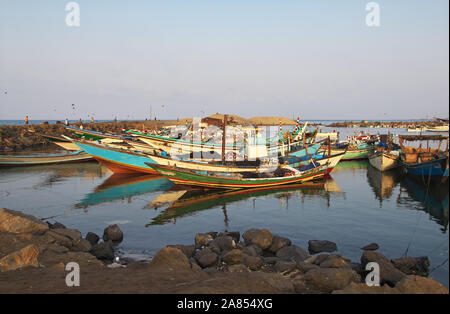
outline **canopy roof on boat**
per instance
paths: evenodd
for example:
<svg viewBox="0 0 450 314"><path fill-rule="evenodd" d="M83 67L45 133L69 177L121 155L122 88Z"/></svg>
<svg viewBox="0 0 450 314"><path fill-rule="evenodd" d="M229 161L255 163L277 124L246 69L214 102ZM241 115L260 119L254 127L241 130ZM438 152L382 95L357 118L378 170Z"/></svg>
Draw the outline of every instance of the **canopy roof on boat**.
<svg viewBox="0 0 450 314"><path fill-rule="evenodd" d="M439 141L442 140L446 140L450 137L446 136L440 135L398 135L399 139L405 140L408 141L416 141L435 140Z"/></svg>

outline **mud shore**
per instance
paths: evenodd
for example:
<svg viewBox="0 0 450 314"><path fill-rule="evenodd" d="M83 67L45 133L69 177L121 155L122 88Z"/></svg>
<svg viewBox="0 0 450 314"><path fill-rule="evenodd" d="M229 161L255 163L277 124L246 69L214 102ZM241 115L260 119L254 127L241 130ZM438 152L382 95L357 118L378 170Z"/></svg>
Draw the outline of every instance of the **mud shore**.
<svg viewBox="0 0 450 314"><path fill-rule="evenodd" d="M1 209L0 214L0 293L157 293L184 294L201 293L205 294L218 293L252 294L273 293L329 294L378 293L388 294L411 293L448 294L448 290L434 279L427 278L429 262L427 257L403 257L390 260L377 251L379 246L373 242L361 248L361 261L351 261L344 256L335 253L338 249L337 244L327 240L312 240L308 242L308 250L291 243L289 239L277 236L265 229L250 229L242 233L238 232L212 232L196 234L192 245L169 245L157 252L150 263L116 259L114 246L126 236L117 225L108 226L101 237L90 232L83 236L78 230L69 228L57 222L51 223L15 210ZM364 267L371 262L377 262L380 268L380 286L369 286L364 282L368 272ZM71 269L66 270L66 265L70 262L78 263L80 271L80 285L68 287L66 283L66 277Z"/></svg>

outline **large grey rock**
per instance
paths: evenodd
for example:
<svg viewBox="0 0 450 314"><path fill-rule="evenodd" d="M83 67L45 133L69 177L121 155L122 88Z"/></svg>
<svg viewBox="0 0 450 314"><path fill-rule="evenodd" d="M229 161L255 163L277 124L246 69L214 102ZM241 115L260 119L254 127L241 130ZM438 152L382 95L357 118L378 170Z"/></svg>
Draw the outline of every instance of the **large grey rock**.
<svg viewBox="0 0 450 314"><path fill-rule="evenodd" d="M88 232L86 235L85 239L90 242L91 245L93 246L98 243L98 242L100 238L98 235L92 232Z"/></svg>
<svg viewBox="0 0 450 314"><path fill-rule="evenodd" d="M195 258L200 266L203 268L214 266L216 265L218 260L218 256L208 248L204 248L204 249L197 251L195 255Z"/></svg>
<svg viewBox="0 0 450 314"><path fill-rule="evenodd" d="M93 255L98 259L108 261L112 261L114 258L114 251L113 246L111 241L106 241L108 242L102 242L97 244L93 246L90 252Z"/></svg>
<svg viewBox="0 0 450 314"><path fill-rule="evenodd" d="M269 252L275 253L282 248L291 245L291 241L290 239L274 235L273 237L272 244L268 249Z"/></svg>
<svg viewBox="0 0 450 314"><path fill-rule="evenodd" d="M210 242L209 241L209 246L214 246L219 248L221 252L222 251L225 251L233 249L236 245L236 244L232 237L230 236L224 235L220 235L218 236Z"/></svg>
<svg viewBox="0 0 450 314"><path fill-rule="evenodd" d="M308 253L298 246L294 245L290 245L292 246L287 246L277 251L276 256L285 261L294 261L298 263L299 262L303 261L309 257L311 256Z"/></svg>
<svg viewBox="0 0 450 314"><path fill-rule="evenodd" d="M114 242L121 242L123 239L123 233L117 224L113 224L115 225L111 225L104 229L103 238L104 241L108 241L110 240Z"/></svg>
<svg viewBox="0 0 450 314"><path fill-rule="evenodd" d="M19 211L11 210L4 208L0 209L0 232L21 233L31 233L48 230L49 228L48 224L33 216L25 214Z"/></svg>
<svg viewBox="0 0 450 314"><path fill-rule="evenodd" d="M330 241L324 240L312 240L308 241L308 250L310 254L314 254L324 252L333 252L337 250L337 246L336 243Z"/></svg>
<svg viewBox="0 0 450 314"><path fill-rule="evenodd" d="M272 244L273 236L271 232L269 230L265 229L250 229L246 231L245 231L242 236L244 240L246 245L254 244L257 245L264 250L269 248Z"/></svg>
<svg viewBox="0 0 450 314"><path fill-rule="evenodd" d="M362 250L373 251L377 250L379 247L380 246L376 243L371 243L361 248Z"/></svg>
<svg viewBox="0 0 450 314"><path fill-rule="evenodd" d="M428 277L430 264L428 257L424 256L425 257L405 257L393 259L391 261L395 268L399 270L408 275L416 275Z"/></svg>
<svg viewBox="0 0 450 314"><path fill-rule="evenodd" d="M366 265L370 262L374 262L378 263L380 270L380 283L383 284L387 283L392 287L407 275L395 268L393 264L383 255L380 253L372 251L364 251L361 257L361 265L362 269L366 270Z"/></svg>

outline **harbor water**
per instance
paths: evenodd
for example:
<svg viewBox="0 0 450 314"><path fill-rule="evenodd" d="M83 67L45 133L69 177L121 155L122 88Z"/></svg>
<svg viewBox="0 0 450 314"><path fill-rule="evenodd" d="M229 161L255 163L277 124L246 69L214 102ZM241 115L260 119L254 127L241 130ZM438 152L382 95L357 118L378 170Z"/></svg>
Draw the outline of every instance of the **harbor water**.
<svg viewBox="0 0 450 314"><path fill-rule="evenodd" d="M273 233L291 239L293 243L307 249L309 240L329 240L337 243L338 253L348 257L355 262L359 262L363 246L376 241L380 247L379 252L390 258L406 256L429 256L431 276L449 288L448 185L424 186L405 176L401 169L380 174L364 160L342 162L335 168L326 184L311 184L305 187L291 187L233 192L206 192L192 191L175 186L165 178L147 175L131 176L115 175L96 162L62 165L9 168L0 169L0 206L47 218L51 222L57 221L69 227L79 229L84 235L90 231L102 235L104 228L112 224L118 224L124 233L124 239L116 249L120 256L148 261L159 249L169 244L191 244L196 233L212 231L244 231L251 228L267 228Z"/></svg>

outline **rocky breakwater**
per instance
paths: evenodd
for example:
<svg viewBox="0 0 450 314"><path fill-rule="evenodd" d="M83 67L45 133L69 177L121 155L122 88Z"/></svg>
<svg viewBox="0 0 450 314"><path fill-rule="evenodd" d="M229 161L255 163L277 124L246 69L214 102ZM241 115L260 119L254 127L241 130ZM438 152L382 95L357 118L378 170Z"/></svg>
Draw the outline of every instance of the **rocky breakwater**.
<svg viewBox="0 0 450 314"><path fill-rule="evenodd" d="M431 278L427 278L429 264L426 257L389 259L376 251L378 245L372 244L364 248L360 261L354 263L344 256L334 253L338 248L334 242L322 240L309 240L308 251L292 243L290 239L278 236L265 229L251 229L244 232L241 237L240 232L219 232L197 233L192 245L169 245L157 252L150 263L128 262L116 262L114 249L115 244L123 239L124 235L117 225L107 226L100 242L100 236L90 232L83 237L79 230L67 228L58 222L50 223L18 211L0 209L0 293L175 293L341 293L449 293L446 288ZM380 266L380 287L370 287L363 283L366 275L365 264L376 261ZM70 262L79 263L81 280L80 287L67 287L65 279L67 272L65 266Z"/></svg>

